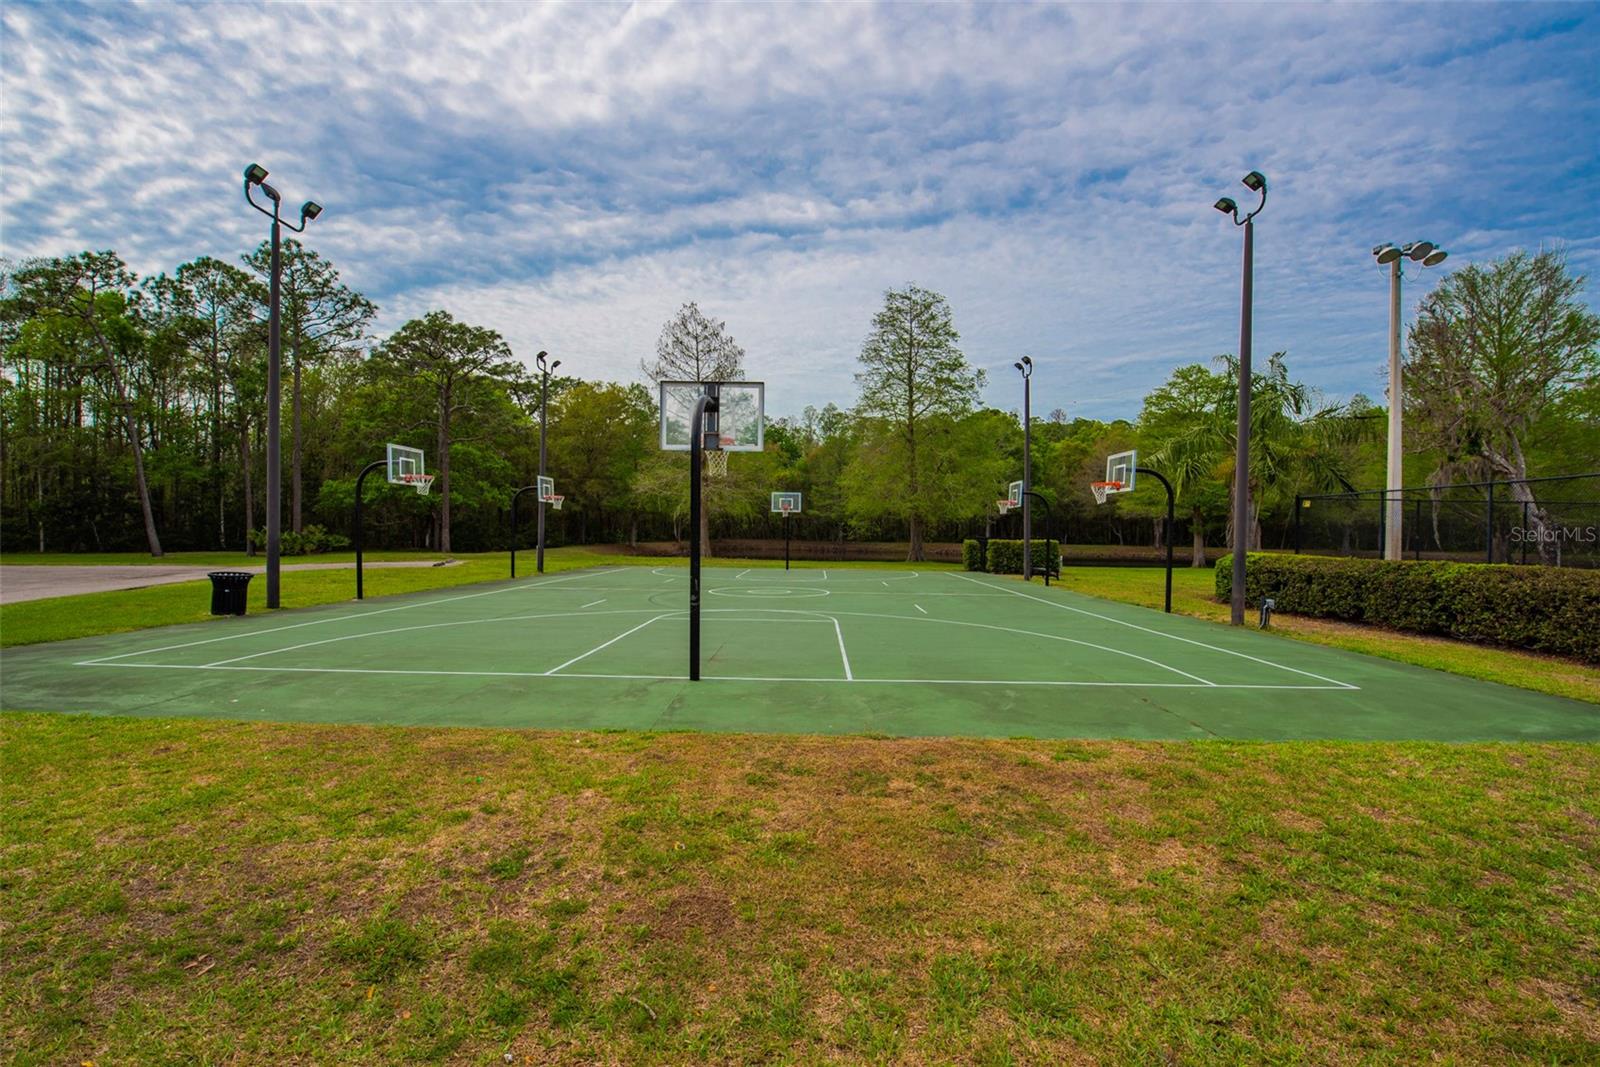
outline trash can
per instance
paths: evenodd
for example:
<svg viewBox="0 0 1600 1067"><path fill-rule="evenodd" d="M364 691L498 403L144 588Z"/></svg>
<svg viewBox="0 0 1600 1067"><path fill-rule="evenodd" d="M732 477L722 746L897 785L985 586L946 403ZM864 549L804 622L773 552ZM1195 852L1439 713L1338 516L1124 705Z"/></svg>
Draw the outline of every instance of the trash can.
<svg viewBox="0 0 1600 1067"><path fill-rule="evenodd" d="M207 574L213 584L211 610L211 615L245 615L247 610L248 587L253 574L249 572L220 571Z"/></svg>

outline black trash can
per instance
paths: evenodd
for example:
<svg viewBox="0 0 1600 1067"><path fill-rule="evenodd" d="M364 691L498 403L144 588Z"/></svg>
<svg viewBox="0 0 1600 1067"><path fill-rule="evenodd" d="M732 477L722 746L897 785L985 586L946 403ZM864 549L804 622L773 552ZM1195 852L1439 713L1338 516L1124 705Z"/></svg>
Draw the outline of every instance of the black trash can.
<svg viewBox="0 0 1600 1067"><path fill-rule="evenodd" d="M245 615L247 610L248 587L253 574L249 572L238 572L221 571L208 573L213 585L211 607L211 615Z"/></svg>

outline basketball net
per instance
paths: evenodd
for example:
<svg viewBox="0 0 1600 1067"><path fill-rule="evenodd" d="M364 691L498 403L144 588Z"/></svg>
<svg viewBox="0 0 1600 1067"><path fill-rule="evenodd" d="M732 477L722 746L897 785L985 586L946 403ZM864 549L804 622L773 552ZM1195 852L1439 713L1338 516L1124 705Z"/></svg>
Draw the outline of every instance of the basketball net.
<svg viewBox="0 0 1600 1067"><path fill-rule="evenodd" d="M556 494L544 498L547 504L554 510L561 510L564 499L564 495Z"/></svg>
<svg viewBox="0 0 1600 1067"><path fill-rule="evenodd" d="M401 481L414 487L419 495L428 495L436 475L425 474L406 474L401 476Z"/></svg>
<svg viewBox="0 0 1600 1067"><path fill-rule="evenodd" d="M1113 490L1120 490L1123 483L1116 481L1098 481L1090 483L1091 491L1097 504L1102 505L1106 502L1108 494Z"/></svg>
<svg viewBox="0 0 1600 1067"><path fill-rule="evenodd" d="M996 500L998 513L1003 516L1008 514L1013 504L1008 498Z"/></svg>
<svg viewBox="0 0 1600 1067"><path fill-rule="evenodd" d="M720 441L722 448L717 450L707 450L704 454L707 472L711 476L720 478L726 477L728 469L729 448L737 442L733 436L721 436Z"/></svg>

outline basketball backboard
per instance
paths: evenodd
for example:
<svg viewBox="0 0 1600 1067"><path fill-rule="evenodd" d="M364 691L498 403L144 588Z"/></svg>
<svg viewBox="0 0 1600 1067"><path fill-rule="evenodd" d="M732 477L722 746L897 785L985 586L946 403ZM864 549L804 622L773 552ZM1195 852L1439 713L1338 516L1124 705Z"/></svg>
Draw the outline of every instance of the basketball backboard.
<svg viewBox="0 0 1600 1067"><path fill-rule="evenodd" d="M424 455L423 450L390 442L387 446L387 480L392 483L414 486L418 479L425 474Z"/></svg>
<svg viewBox="0 0 1600 1067"><path fill-rule="evenodd" d="M536 494L540 500L549 501L555 494L555 485L553 477L540 475L536 477Z"/></svg>
<svg viewBox="0 0 1600 1067"><path fill-rule="evenodd" d="M1015 508L1021 507L1023 499L1024 487L1024 482L1021 480L1010 482L1008 489L1008 502L1010 507Z"/></svg>
<svg viewBox="0 0 1600 1067"><path fill-rule="evenodd" d="M708 416L707 431L716 430L723 451L759 452L764 449L764 382L720 382L664 381L659 384L660 412L660 446L663 450L686 451L690 449L690 424L697 400L709 388L716 389L719 411L715 416Z"/></svg>
<svg viewBox="0 0 1600 1067"><path fill-rule="evenodd" d="M802 510L802 494L798 492L771 492L771 499L770 510L772 513L799 514Z"/></svg>
<svg viewBox="0 0 1600 1067"><path fill-rule="evenodd" d="M1124 493L1133 491L1136 486L1137 450L1132 450L1107 456L1105 483L1120 483L1118 487L1106 486L1107 493Z"/></svg>

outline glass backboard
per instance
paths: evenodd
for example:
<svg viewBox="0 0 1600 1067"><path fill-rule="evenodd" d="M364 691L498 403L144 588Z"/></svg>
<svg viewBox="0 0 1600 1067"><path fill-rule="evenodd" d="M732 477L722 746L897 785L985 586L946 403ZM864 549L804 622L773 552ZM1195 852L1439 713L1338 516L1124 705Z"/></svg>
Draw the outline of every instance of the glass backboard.
<svg viewBox="0 0 1600 1067"><path fill-rule="evenodd" d="M390 442L387 446L387 480L392 483L409 485L413 486L421 476L425 474L424 455L423 450Z"/></svg>
<svg viewBox="0 0 1600 1067"><path fill-rule="evenodd" d="M781 491L771 493L770 511L773 513L798 514L802 512L802 493Z"/></svg>
<svg viewBox="0 0 1600 1067"><path fill-rule="evenodd" d="M1105 481L1119 483L1121 487L1107 487L1107 493L1122 493L1134 491L1136 484L1137 452L1135 450L1117 453L1107 457Z"/></svg>
<svg viewBox="0 0 1600 1067"><path fill-rule="evenodd" d="M690 447L690 424L697 400L707 389L716 389L719 411L715 417L708 416L707 432L715 428L724 451L758 452L764 449L764 382L718 382L664 381L659 384L660 412L660 446L663 450L688 451Z"/></svg>

